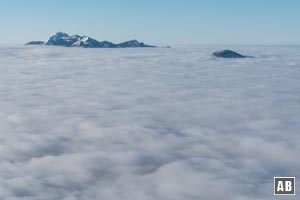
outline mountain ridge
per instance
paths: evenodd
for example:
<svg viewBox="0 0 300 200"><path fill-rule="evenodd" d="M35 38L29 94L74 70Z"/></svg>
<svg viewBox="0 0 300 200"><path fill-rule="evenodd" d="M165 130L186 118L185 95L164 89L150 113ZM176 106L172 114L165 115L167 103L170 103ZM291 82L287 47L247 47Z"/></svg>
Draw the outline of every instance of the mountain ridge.
<svg viewBox="0 0 300 200"><path fill-rule="evenodd" d="M94 48L140 48L151 47L155 47L157 46L148 45L138 41L134 39L117 44L107 41L99 41L88 36L72 35L72 36L62 32L59 32L54 35L51 36L46 42L44 41L32 41L25 44L26 45L39 45L56 46L73 47Z"/></svg>

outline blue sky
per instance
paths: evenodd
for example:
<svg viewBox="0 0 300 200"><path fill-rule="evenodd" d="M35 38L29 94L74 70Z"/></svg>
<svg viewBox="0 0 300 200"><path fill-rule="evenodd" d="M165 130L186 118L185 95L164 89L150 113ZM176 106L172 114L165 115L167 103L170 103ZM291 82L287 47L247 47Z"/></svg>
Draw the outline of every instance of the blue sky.
<svg viewBox="0 0 300 200"><path fill-rule="evenodd" d="M99 40L108 40L116 42L135 39L154 44L190 44L194 43L201 44L300 44L300 0L250 0L157 0L75 0L71 1L55 0L8 0L1 2L0 11L0 43L22 43L32 40L45 40L51 35L59 31L75 34L88 35Z"/></svg>

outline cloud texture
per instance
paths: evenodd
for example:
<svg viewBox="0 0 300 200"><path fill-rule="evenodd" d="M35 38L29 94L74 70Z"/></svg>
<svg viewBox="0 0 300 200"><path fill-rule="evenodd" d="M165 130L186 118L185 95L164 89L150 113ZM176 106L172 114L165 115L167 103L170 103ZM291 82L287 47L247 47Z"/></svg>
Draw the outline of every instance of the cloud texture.
<svg viewBox="0 0 300 200"><path fill-rule="evenodd" d="M255 55L257 58L232 60L212 58L210 54L217 47L156 49L88 49L44 47L1 46L0 54L0 200L87 200L92 199L117 200L236 200L273 199L273 176L293 176L300 177L300 58L299 47L240 47L233 49L247 55ZM300 189L296 189L298 197Z"/></svg>

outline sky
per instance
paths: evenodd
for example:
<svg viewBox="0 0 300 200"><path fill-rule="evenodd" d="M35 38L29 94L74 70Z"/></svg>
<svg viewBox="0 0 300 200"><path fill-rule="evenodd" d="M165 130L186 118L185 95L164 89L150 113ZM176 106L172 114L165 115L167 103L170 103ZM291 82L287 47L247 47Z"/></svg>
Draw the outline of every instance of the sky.
<svg viewBox="0 0 300 200"><path fill-rule="evenodd" d="M132 39L136 39L153 44L270 44L300 44L300 28L299 24L300 16L300 0L284 0L270 1L254 0L250 1L242 0L139 0L75 0L71 1L51 0L2 0L0 8L0 43L23 43L33 40L46 40L52 35L59 31L75 34L87 35L99 40L108 40L114 42L120 42Z"/></svg>

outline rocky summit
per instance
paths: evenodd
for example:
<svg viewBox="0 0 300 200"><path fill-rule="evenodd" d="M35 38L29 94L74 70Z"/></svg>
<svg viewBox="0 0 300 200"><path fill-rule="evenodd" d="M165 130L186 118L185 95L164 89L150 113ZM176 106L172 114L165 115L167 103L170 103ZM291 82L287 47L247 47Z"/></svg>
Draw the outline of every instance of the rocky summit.
<svg viewBox="0 0 300 200"><path fill-rule="evenodd" d="M25 44L28 45L46 45L55 46L74 47L95 48L127 48L148 47L156 47L151 45L147 45L142 42L138 42L137 40L133 40L124 42L117 44L107 41L98 41L90 37L86 36L73 35L71 36L66 33L60 32L58 32L58 33L50 37L47 42L41 41L33 41Z"/></svg>
<svg viewBox="0 0 300 200"><path fill-rule="evenodd" d="M236 52L229 50L223 50L221 51L217 51L212 54L213 56L223 58L243 58L247 57Z"/></svg>

